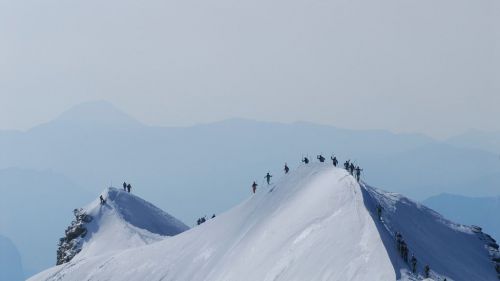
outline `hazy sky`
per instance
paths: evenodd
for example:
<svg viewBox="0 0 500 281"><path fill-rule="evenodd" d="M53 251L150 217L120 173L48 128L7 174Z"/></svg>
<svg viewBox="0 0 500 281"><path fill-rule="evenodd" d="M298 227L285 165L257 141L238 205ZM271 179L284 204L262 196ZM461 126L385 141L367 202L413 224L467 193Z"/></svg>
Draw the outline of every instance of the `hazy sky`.
<svg viewBox="0 0 500 281"><path fill-rule="evenodd" d="M382 128L394 131L421 132L440 137L461 132L469 128L500 130L500 5L498 0L387 0L253 0L249 1L229 0L143 0L0 0L0 129L24 129L49 120L73 105L85 101L102 99L110 101L145 123L159 125L185 125L237 117L286 122L304 120L351 128Z"/></svg>

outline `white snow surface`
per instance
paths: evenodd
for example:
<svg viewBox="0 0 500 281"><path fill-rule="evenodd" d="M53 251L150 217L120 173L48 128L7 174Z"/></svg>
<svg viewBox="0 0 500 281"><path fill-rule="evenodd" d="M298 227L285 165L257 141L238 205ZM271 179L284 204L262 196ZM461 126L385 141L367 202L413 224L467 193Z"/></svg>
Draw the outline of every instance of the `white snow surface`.
<svg viewBox="0 0 500 281"><path fill-rule="evenodd" d="M130 193L114 188L108 188L103 191L102 195L106 200L106 204L100 204L100 200L96 199L84 208L85 213L93 217L92 221L86 225L88 232L84 239L81 252L74 259L81 259L108 253L116 252L148 244L162 240L167 236L172 236L182 232L189 228L180 221L148 202Z"/></svg>
<svg viewBox="0 0 500 281"><path fill-rule="evenodd" d="M156 242L142 246L136 242L144 238L137 230L144 226L139 220L151 221L149 214L140 215L133 229L123 227L116 216L100 219L100 228L88 242L86 251L79 254L69 263L51 268L29 279L33 281L46 280L158 280L180 281L211 280L215 281L328 280L381 280L423 280L422 276L410 274L408 267L397 253L394 232L401 232L410 249L419 260L418 272L422 273L425 263L431 267L432 280L476 280L489 281L498 280L484 243L469 227L451 223L431 210L399 195L384 192L363 184L359 184L346 171L323 164L310 164L301 166L283 177L275 184L259 187L257 193L229 211L199 226L172 237L161 238ZM384 209L382 222L378 220L375 209L379 203ZM97 254L107 247L114 250L104 254ZM119 205L124 208L135 210L126 204ZM99 234L106 228L107 235Z"/></svg>

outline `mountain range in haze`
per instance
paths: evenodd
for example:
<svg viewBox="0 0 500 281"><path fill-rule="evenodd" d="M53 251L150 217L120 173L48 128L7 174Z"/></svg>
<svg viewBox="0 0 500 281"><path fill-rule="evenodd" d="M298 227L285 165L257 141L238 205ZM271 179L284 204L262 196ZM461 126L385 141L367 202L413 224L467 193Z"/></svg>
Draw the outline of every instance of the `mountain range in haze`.
<svg viewBox="0 0 500 281"><path fill-rule="evenodd" d="M62 114L59 118L26 131L0 131L0 184L3 195L0 233L10 238L19 249L24 267L36 272L55 262L54 255L57 240L56 233L41 237L34 244L48 246L34 255L35 247L22 246L22 236L37 231L59 231L66 223L73 207L87 201L105 187L118 186L124 181L132 183L132 192L151 199L155 205L166 209L190 226L196 218L226 210L249 195L252 180L263 186L266 171L279 176L286 161L290 167L299 165L301 157L307 155L314 160L320 152L328 159L333 152L342 162L348 159L356 162L364 169L362 177L375 186L382 186L388 190L403 193L418 201L444 192L468 196L497 196L500 192L500 161L496 144L497 133L482 133L476 138L471 138L469 133L442 142L419 134L396 134L381 130L352 130L301 122L288 124L236 119L187 127L156 127L144 125L109 103L100 101L81 104ZM11 221L10 214L19 214L20 209L24 215L15 218L24 223L26 229L17 229ZM37 224L51 223L55 225L47 230Z"/></svg>

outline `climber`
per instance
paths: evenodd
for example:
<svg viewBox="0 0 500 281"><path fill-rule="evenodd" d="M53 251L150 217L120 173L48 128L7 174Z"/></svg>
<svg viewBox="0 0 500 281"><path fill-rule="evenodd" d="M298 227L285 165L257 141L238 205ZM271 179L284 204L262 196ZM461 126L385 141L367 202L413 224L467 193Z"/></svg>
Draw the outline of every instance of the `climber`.
<svg viewBox="0 0 500 281"><path fill-rule="evenodd" d="M378 219L381 220L382 212L383 209L381 205L379 203L376 208L377 212Z"/></svg>
<svg viewBox="0 0 500 281"><path fill-rule="evenodd" d="M396 237L397 249L400 254L401 254L401 247L402 237L401 233L397 232L396 233Z"/></svg>
<svg viewBox="0 0 500 281"><path fill-rule="evenodd" d="M402 252L404 261L407 263L408 261L408 254L409 250L407 245L406 242L403 241L402 248Z"/></svg>
<svg viewBox="0 0 500 281"><path fill-rule="evenodd" d="M405 243L404 239L400 238L398 245L398 249L400 253L402 259L406 262L408 262L408 250L406 242Z"/></svg>
<svg viewBox="0 0 500 281"><path fill-rule="evenodd" d="M416 273L417 260L413 254L411 260L412 272L415 273Z"/></svg>
<svg viewBox="0 0 500 281"><path fill-rule="evenodd" d="M322 164L325 160L325 159L321 154L317 156L317 158Z"/></svg>
<svg viewBox="0 0 500 281"><path fill-rule="evenodd" d="M305 156L302 160L302 161L304 164L308 164L309 163L309 159L306 157Z"/></svg>
<svg viewBox="0 0 500 281"><path fill-rule="evenodd" d="M132 187L130 183L128 183L126 187L128 192L129 194L130 192Z"/></svg>
<svg viewBox="0 0 500 281"><path fill-rule="evenodd" d="M257 187L258 186L256 182L254 181L252 185L252 190L254 194L255 194Z"/></svg>
<svg viewBox="0 0 500 281"><path fill-rule="evenodd" d="M106 200L102 197L104 196L100 195L100 201L101 205L105 204L106 202Z"/></svg>
<svg viewBox="0 0 500 281"><path fill-rule="evenodd" d="M268 172L265 177L268 185L270 184L270 182L272 175L271 176L269 172Z"/></svg>
<svg viewBox="0 0 500 281"><path fill-rule="evenodd" d="M429 265L426 265L424 269L424 276L425 278L429 278L430 276L430 269Z"/></svg>
<svg viewBox="0 0 500 281"><path fill-rule="evenodd" d="M336 157L335 156L331 156L331 159L334 167L335 166L336 167L338 163L338 161Z"/></svg>
<svg viewBox="0 0 500 281"><path fill-rule="evenodd" d="M206 222L206 216L202 217L197 220L197 225L201 225L201 224Z"/></svg>
<svg viewBox="0 0 500 281"><path fill-rule="evenodd" d="M284 170L286 175L289 171L289 166L288 168L287 163L285 163Z"/></svg>
<svg viewBox="0 0 500 281"><path fill-rule="evenodd" d="M352 163L351 163L349 168L351 176L352 175L354 175L355 165Z"/></svg>
<svg viewBox="0 0 500 281"><path fill-rule="evenodd" d="M347 160L344 164L344 168L348 171L349 171L350 163L349 164L350 160Z"/></svg>
<svg viewBox="0 0 500 281"><path fill-rule="evenodd" d="M123 189L125 192L127 188L127 184L125 181L123 184Z"/></svg>
<svg viewBox="0 0 500 281"><path fill-rule="evenodd" d="M355 169L356 174L356 178L358 182L360 181L361 171L364 169L361 169L358 165Z"/></svg>

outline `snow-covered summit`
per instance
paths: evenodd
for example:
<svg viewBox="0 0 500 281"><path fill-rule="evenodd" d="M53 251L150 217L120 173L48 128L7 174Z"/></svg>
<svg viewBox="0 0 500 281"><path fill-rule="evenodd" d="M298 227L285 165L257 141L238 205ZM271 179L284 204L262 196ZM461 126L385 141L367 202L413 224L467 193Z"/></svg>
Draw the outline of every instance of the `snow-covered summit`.
<svg viewBox="0 0 500 281"><path fill-rule="evenodd" d="M360 184L344 170L335 168L325 164L304 165L284 176L273 185L259 187L257 193L227 212L199 226L177 235L145 246L96 256L87 255L87 259L76 259L64 265L52 268L35 276L29 280L238 280L384 280L423 280L423 267L429 264L432 280L464 281L475 280L491 281L498 280L492 259L499 254L494 248L495 243L477 229L452 223L431 210L399 195L383 192L364 184ZM396 232L401 233L408 246L410 254L414 254L418 260L416 275L411 273L410 266L401 257L396 245ZM119 234L115 227L114 236L98 238L105 243ZM382 219L378 220L377 206L382 206Z"/></svg>
<svg viewBox="0 0 500 281"><path fill-rule="evenodd" d="M103 217L103 215L110 214L118 217L122 220L135 227L146 230L152 233L167 236L172 236L188 229L186 225L157 207L145 200L135 195L116 188L111 187L104 190L101 194L106 201L105 205L100 203L99 197L86 207L87 213L97 218Z"/></svg>
<svg viewBox="0 0 500 281"><path fill-rule="evenodd" d="M106 201L103 205L98 197L86 207L75 211L76 221L66 230L66 237L61 254L64 261L71 260L75 254L77 259L128 249L144 245L161 240L166 236L172 236L187 230L187 226L175 218L148 202L130 193L111 187L104 190L101 195Z"/></svg>

